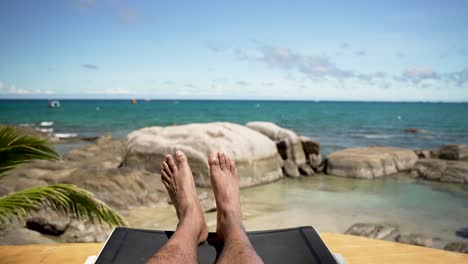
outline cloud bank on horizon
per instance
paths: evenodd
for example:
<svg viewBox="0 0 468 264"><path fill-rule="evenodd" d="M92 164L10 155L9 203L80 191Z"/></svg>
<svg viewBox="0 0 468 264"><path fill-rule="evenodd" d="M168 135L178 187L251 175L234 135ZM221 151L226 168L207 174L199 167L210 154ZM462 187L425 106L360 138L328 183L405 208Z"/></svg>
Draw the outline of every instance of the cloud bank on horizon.
<svg viewBox="0 0 468 264"><path fill-rule="evenodd" d="M0 46L0 98L42 98L59 97L102 98L139 97L193 99L281 99L334 100L430 101L468 101L468 2L454 0L400 1L342 1L332 0L325 3L310 3L315 1L218 1L149 1L103 0L35 1L20 0L0 2L0 31L3 35Z"/></svg>

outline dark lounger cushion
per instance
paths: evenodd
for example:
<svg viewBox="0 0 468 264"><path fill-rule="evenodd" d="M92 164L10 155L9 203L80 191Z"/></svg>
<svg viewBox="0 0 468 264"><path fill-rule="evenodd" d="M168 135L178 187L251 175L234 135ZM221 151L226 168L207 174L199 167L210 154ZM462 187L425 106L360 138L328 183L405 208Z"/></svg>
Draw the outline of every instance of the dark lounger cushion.
<svg viewBox="0 0 468 264"><path fill-rule="evenodd" d="M330 263L337 263L330 252L317 233L312 227L299 227L297 228L248 232L249 239L259 255L265 263ZM143 263L159 249L164 245L173 232L124 228L116 228L108 240L98 258L95 264L112 263ZM200 263L214 263L222 248L222 242L218 240L215 233L209 233L208 241L198 247L198 254Z"/></svg>

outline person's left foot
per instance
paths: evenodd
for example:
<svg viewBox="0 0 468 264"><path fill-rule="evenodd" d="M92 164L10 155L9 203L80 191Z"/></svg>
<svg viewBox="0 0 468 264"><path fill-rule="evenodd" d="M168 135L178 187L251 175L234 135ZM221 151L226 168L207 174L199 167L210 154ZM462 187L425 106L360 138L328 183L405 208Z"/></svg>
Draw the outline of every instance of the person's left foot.
<svg viewBox="0 0 468 264"><path fill-rule="evenodd" d="M166 188L171 199L175 207L177 215L179 219L179 226L184 223L187 223L193 229L194 233L198 235L199 244L207 239L208 230L201 207L196 190L192 173L188 163L186 155L181 151L176 151L175 158L168 154L162 164L161 179Z"/></svg>

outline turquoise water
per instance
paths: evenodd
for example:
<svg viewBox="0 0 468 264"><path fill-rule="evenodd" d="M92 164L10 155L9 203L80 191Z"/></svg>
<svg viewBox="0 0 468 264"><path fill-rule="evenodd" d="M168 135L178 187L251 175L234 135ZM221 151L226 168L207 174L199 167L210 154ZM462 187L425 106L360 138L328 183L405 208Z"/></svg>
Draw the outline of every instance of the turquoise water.
<svg viewBox="0 0 468 264"><path fill-rule="evenodd" d="M48 109L46 100L0 100L0 123L28 125L49 130L54 133L76 133L80 136L93 136L105 133L110 133L118 137L124 137L129 131L148 126L161 126L199 122L226 121L242 124L251 121L270 121L304 135L313 137L321 141L325 153L335 150L354 146L385 145L415 148L429 148L451 143L459 143L468 144L468 104L464 103L455 104L439 103L322 102L272 101L181 101L167 100L140 101L134 106L127 100L61 100L62 107L57 109ZM424 133L412 134L404 132L408 128L424 129ZM54 121L52 126L39 126L43 121Z"/></svg>

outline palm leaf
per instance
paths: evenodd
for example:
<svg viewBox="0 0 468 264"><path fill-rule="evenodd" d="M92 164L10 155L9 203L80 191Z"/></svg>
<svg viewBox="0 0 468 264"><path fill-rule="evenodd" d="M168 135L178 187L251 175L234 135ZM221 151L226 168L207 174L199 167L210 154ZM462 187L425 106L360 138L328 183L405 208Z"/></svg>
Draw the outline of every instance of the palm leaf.
<svg viewBox="0 0 468 264"><path fill-rule="evenodd" d="M68 184L57 184L48 186L37 187L9 194L0 198L0 227L16 220L20 221L46 206L52 207L56 211L65 213L74 216L78 219L82 219L87 218L94 222L97 220L100 224L106 224L110 226L122 225L126 225L125 220L117 213L110 208L103 202L95 198L93 194L74 185Z"/></svg>
<svg viewBox="0 0 468 264"><path fill-rule="evenodd" d="M59 154L49 147L47 140L37 138L20 133L18 130L12 127L5 127L0 129L0 175L12 169L18 165L35 159L50 160L55 160L60 159Z"/></svg>

